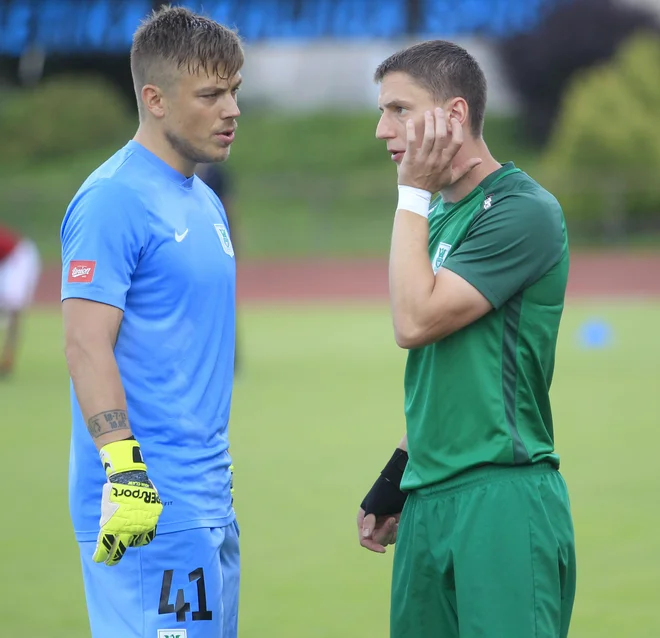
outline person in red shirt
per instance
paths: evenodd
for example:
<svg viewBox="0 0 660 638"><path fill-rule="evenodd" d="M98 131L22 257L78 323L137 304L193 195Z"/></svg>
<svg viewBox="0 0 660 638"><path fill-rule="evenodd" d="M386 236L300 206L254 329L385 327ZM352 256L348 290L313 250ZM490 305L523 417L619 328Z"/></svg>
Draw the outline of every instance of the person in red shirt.
<svg viewBox="0 0 660 638"><path fill-rule="evenodd" d="M5 227L0 226L0 314L5 315L8 320L4 344L0 353L0 377L7 376L13 371L16 355L21 314L32 302L41 271L41 265L38 251L34 242L20 235Z"/></svg>

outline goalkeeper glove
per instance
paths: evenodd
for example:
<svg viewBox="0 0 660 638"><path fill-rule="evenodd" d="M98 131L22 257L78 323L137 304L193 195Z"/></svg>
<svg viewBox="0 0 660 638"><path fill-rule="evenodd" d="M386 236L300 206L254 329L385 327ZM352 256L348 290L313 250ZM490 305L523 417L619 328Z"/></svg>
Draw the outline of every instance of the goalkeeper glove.
<svg viewBox="0 0 660 638"><path fill-rule="evenodd" d="M98 538L93 560L110 566L118 563L128 547L138 547L148 545L155 536L158 519L163 507L157 491L147 475L139 444L133 437L110 443L101 448L100 455L108 480L103 488L100 524L101 529Z"/></svg>

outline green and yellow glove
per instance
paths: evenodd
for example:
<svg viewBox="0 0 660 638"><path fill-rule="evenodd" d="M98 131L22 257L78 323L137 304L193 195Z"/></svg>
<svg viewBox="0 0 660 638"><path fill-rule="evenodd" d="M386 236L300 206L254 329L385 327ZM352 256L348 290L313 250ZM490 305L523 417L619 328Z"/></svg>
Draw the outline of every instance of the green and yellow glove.
<svg viewBox="0 0 660 638"><path fill-rule="evenodd" d="M110 443L102 447L99 454L108 479L103 488L100 524L101 528L98 538L93 560L110 566L118 563L128 547L138 547L148 545L156 535L157 523L163 507L157 491L147 475L139 444L134 438L127 439Z"/></svg>

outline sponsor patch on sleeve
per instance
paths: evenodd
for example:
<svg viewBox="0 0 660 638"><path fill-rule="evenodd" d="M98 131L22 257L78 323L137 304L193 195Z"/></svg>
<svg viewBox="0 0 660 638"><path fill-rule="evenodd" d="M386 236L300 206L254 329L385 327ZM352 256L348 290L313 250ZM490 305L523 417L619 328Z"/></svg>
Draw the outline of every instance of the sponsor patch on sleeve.
<svg viewBox="0 0 660 638"><path fill-rule="evenodd" d="M76 260L70 261L68 276L68 283L89 283L93 281L96 263L96 261Z"/></svg>

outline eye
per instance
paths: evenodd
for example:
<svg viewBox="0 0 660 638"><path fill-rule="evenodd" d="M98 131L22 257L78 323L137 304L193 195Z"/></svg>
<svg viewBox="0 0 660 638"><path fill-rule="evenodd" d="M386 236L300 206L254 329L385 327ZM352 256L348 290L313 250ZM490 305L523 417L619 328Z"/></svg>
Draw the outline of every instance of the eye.
<svg viewBox="0 0 660 638"><path fill-rule="evenodd" d="M399 106L394 108L396 109L395 110L396 114L401 115L407 110L403 107Z"/></svg>

